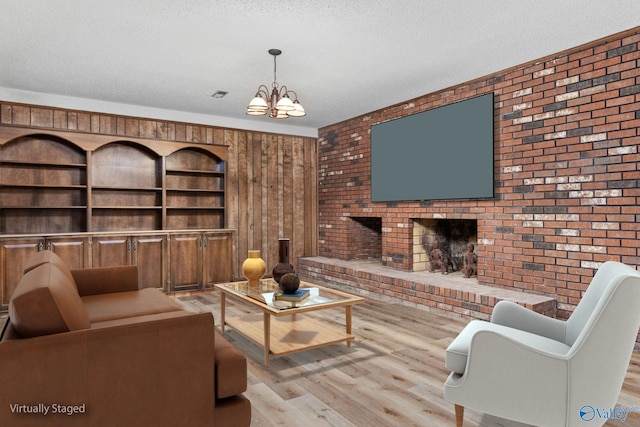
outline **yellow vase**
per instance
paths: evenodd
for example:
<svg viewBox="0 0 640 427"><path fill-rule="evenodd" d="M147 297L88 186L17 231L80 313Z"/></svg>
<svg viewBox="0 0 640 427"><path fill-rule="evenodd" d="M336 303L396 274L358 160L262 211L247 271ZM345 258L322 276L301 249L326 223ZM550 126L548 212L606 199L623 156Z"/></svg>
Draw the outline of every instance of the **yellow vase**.
<svg viewBox="0 0 640 427"><path fill-rule="evenodd" d="M266 265L264 260L260 256L260 250L248 250L248 258L243 262L242 267L242 272L244 276L248 281L248 285L252 287L256 287L260 284L260 280L263 276L266 270Z"/></svg>

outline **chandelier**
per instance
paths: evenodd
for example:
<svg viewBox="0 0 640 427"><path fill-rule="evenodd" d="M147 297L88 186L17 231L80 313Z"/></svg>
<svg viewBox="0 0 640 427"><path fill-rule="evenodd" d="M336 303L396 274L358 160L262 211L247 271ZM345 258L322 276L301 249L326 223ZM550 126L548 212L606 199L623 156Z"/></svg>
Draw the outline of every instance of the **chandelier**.
<svg viewBox="0 0 640 427"><path fill-rule="evenodd" d="M274 56L274 80L272 84L272 89L270 95L268 87L264 85L260 85L254 97L251 101L247 108L246 115L259 116L266 115L269 111L269 117L272 118L282 119L290 117L301 117L306 115L305 110L299 102L297 98L297 94L292 90L288 90L286 86L279 86L276 80L276 57L282 53L280 49L271 49L267 52ZM290 93L294 98L293 102L290 97Z"/></svg>

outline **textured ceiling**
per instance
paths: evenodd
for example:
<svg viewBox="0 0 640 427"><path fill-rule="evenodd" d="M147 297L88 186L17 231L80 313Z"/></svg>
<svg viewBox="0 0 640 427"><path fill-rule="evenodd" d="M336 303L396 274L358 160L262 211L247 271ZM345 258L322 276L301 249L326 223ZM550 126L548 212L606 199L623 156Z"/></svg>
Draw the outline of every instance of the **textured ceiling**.
<svg viewBox="0 0 640 427"><path fill-rule="evenodd" d="M286 133L316 135L318 128L460 83L640 25L640 0L547 0L527 1L505 0L398 0L394 1L364 0L281 1L201 0L1 0L0 99L112 113L190 121ZM278 59L278 82L297 92L308 116L281 121L245 116L245 108L260 83L269 86L273 79L273 59L266 50L277 47L284 52ZM210 96L217 90L230 92L220 100Z"/></svg>

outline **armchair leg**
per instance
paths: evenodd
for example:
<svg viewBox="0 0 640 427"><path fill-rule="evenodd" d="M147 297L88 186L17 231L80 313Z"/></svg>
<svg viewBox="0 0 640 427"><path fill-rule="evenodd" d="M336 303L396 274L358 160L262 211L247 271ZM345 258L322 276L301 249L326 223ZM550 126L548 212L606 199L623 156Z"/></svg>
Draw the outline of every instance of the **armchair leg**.
<svg viewBox="0 0 640 427"><path fill-rule="evenodd" d="M455 404L455 405L456 427L462 427L463 425L464 411L464 407L459 405Z"/></svg>

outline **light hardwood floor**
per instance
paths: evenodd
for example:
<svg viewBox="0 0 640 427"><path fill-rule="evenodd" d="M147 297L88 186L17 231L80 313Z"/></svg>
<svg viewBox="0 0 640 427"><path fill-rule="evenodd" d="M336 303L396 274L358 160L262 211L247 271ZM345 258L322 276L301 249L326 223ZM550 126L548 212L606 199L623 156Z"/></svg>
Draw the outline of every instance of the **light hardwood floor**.
<svg viewBox="0 0 640 427"><path fill-rule="evenodd" d="M264 367L262 349L231 329L227 329L226 338L248 357L248 389L245 394L252 402L252 427L283 426L309 427L322 426L390 426L455 427L453 405L443 400L442 387L448 373L444 366L444 356L446 347L464 327L466 321L454 320L414 308L368 298L366 302L353 307L353 332L356 338L351 348L341 344L271 359L271 368ZM640 353L635 352L617 406L640 407ZM194 312L212 311L216 319L220 318L219 303L220 299L217 291L175 295L176 299L187 309ZM467 409L465 413L465 427L523 427L523 425L475 412ZM344 320L344 308L313 312L327 322L342 327ZM611 420L604 424L608 427L640 426L640 413L631 413L626 421ZM250 307L227 301L227 315L249 312Z"/></svg>

